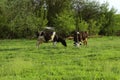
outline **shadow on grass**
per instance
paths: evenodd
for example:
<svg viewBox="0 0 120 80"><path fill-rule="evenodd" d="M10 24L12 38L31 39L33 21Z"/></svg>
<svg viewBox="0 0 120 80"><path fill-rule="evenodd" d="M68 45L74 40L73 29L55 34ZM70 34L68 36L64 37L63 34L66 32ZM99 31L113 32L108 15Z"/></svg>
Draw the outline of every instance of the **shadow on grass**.
<svg viewBox="0 0 120 80"><path fill-rule="evenodd" d="M113 58L108 58L108 60L113 60L117 61L120 60L120 57L111 57Z"/></svg>
<svg viewBox="0 0 120 80"><path fill-rule="evenodd" d="M90 54L83 57L90 59L91 60L97 60L97 57L101 55L99 54Z"/></svg>
<svg viewBox="0 0 120 80"><path fill-rule="evenodd" d="M84 56L85 57L96 57L98 55L96 54L92 54Z"/></svg>
<svg viewBox="0 0 120 80"><path fill-rule="evenodd" d="M6 48L4 49L0 49L0 51L17 51L23 49L21 48L7 48L9 49Z"/></svg>

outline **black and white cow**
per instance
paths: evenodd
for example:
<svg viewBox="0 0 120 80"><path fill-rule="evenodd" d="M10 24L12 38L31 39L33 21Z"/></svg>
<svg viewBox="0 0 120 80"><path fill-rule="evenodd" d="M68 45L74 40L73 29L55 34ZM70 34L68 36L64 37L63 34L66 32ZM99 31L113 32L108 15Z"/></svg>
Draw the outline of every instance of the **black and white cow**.
<svg viewBox="0 0 120 80"><path fill-rule="evenodd" d="M38 36L37 45L38 48L40 44L44 42L47 42L52 41L54 46L55 45L56 45L57 42L61 42L63 46L67 47L67 45L65 39L61 38L63 37L58 36L54 29L53 29L50 27L46 27L43 31L37 32L37 38Z"/></svg>
<svg viewBox="0 0 120 80"><path fill-rule="evenodd" d="M80 47L78 46L82 44L82 43L87 46L87 44L88 32L86 31L80 31L82 32L75 31L74 34L74 45L78 47Z"/></svg>

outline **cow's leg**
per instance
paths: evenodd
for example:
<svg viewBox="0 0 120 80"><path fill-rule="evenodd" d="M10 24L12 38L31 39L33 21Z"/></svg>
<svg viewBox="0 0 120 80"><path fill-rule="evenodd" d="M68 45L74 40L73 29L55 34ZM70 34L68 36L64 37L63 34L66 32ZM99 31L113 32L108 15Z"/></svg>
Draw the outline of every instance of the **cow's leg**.
<svg viewBox="0 0 120 80"><path fill-rule="evenodd" d="M87 37L83 42L84 45L87 46Z"/></svg>
<svg viewBox="0 0 120 80"><path fill-rule="evenodd" d="M78 41L76 44L76 47L79 47L80 45Z"/></svg>
<svg viewBox="0 0 120 80"><path fill-rule="evenodd" d="M66 41L60 37L59 36L57 42L61 42L62 45L66 47L67 47Z"/></svg>
<svg viewBox="0 0 120 80"><path fill-rule="evenodd" d="M87 37L85 40L85 44L87 47Z"/></svg>
<svg viewBox="0 0 120 80"><path fill-rule="evenodd" d="M55 40L53 43L53 46L56 46L57 42Z"/></svg>
<svg viewBox="0 0 120 80"><path fill-rule="evenodd" d="M86 40L83 41L84 47L86 44Z"/></svg>
<svg viewBox="0 0 120 80"><path fill-rule="evenodd" d="M37 41L36 45L37 47L38 48L39 48L40 42L41 41Z"/></svg>
<svg viewBox="0 0 120 80"><path fill-rule="evenodd" d="M37 41L36 45L39 49L39 45L44 41L44 37L43 36L39 36Z"/></svg>

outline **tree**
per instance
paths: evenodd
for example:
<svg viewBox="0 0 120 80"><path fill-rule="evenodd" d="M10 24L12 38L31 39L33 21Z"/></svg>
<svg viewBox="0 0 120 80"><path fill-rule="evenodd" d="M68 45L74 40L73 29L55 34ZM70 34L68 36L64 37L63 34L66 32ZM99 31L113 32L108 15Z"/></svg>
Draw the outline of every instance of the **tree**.
<svg viewBox="0 0 120 80"><path fill-rule="evenodd" d="M69 10L70 4L70 0L47 0L48 6L48 13L47 17L48 21L48 26L55 26L54 23L55 23L54 18L58 17L56 16L60 14L62 14L60 13L67 9Z"/></svg>
<svg viewBox="0 0 120 80"><path fill-rule="evenodd" d="M115 17L115 21L114 30L115 35L116 35L120 36L120 21L119 23L120 18L120 14L118 14L113 17Z"/></svg>
<svg viewBox="0 0 120 80"><path fill-rule="evenodd" d="M47 24L47 20L45 19L43 19L44 11L42 6L40 5L38 6L41 6L37 9L36 5L30 0L7 0L7 5L6 3L7 8L5 9L7 9L6 13L9 13L8 16L7 22L9 27L10 27L11 33L10 33L12 38L18 38L25 37L23 38L28 37L34 35L34 32L41 29Z"/></svg>
<svg viewBox="0 0 120 80"><path fill-rule="evenodd" d="M91 1L85 0L81 2L81 4L77 4L79 5L83 4L82 5L82 7L78 8L79 20L83 20L87 22L89 26L88 27L89 30L94 32L94 34L97 34L100 30L100 34L107 35L111 35L113 31L114 19L115 12L116 12L114 8L113 8L109 10L108 6L110 5L107 3L100 4L100 3L96 1ZM92 25L91 23L91 19L93 23ZM94 31L94 30L96 29L97 31ZM89 32L92 33L93 35L93 32ZM93 29L93 30L91 29L92 27ZM76 0L79 1L81 0Z"/></svg>
<svg viewBox="0 0 120 80"><path fill-rule="evenodd" d="M115 21L115 14L116 10L114 8L110 9L108 8L109 4L107 3L100 4L100 3L96 1L86 0L76 0L78 3L72 4L75 0L4 0L0 0L0 38L25 38L32 37L35 33L36 31L41 30L46 26L48 26L55 27L56 31L60 34L66 36L70 34L70 32L75 30L76 27L77 25L81 32L82 31L86 30L90 32L90 34L99 34L97 33L104 35L111 35L118 32L115 26L116 25ZM77 5L77 10L75 13L72 7L73 6L74 6ZM44 6L45 1L46 1L46 9ZM64 33L64 34L62 33L63 31Z"/></svg>
<svg viewBox="0 0 120 80"><path fill-rule="evenodd" d="M79 25L78 23L79 27L79 30L82 31L88 31L88 26L89 26L87 22L83 20L79 20Z"/></svg>
<svg viewBox="0 0 120 80"><path fill-rule="evenodd" d="M101 13L100 14L101 18L98 20L102 20L99 22L101 22L101 26L100 31L99 33L103 35L110 35L115 34L113 32L113 28L115 24L115 20L114 16L116 11L114 8L111 8L109 11L108 7L108 3L104 3L106 4L102 4L101 9Z"/></svg>
<svg viewBox="0 0 120 80"><path fill-rule="evenodd" d="M56 16L58 18L55 18L54 22L55 20L55 24L57 31L60 35L64 35L64 37L69 35L74 29L75 31L75 25L74 27L75 22L71 12L67 10L64 10L64 11L60 13L60 14ZM63 32L64 32L64 33L63 34Z"/></svg>
<svg viewBox="0 0 120 80"><path fill-rule="evenodd" d="M7 16L5 6L6 0L1 0L0 3L0 38L8 38L9 37L9 33L10 31L9 32L10 28L8 26L7 20Z"/></svg>

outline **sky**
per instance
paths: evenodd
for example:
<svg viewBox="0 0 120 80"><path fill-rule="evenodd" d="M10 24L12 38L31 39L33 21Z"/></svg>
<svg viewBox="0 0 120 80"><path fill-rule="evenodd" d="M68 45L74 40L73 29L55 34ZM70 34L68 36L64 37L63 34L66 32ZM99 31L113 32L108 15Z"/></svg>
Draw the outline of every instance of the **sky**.
<svg viewBox="0 0 120 80"><path fill-rule="evenodd" d="M118 11L115 13L120 14L120 0L96 0L99 1L101 3L103 3L108 2L109 4L109 8L111 9L113 7Z"/></svg>

